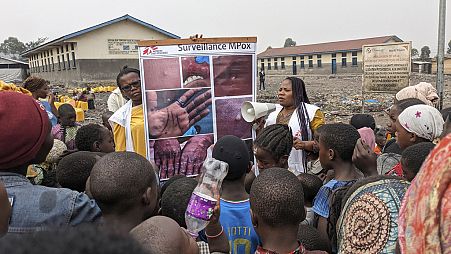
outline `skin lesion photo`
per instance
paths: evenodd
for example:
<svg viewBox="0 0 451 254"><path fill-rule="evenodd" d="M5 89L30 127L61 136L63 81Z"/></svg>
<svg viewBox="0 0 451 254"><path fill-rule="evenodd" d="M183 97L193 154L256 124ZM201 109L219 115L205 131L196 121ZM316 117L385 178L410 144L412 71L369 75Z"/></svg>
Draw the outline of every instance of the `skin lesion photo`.
<svg viewBox="0 0 451 254"><path fill-rule="evenodd" d="M210 56L195 56L193 57L182 57L181 64L182 62L182 68L183 88L211 87L210 74Z"/></svg>
<svg viewBox="0 0 451 254"><path fill-rule="evenodd" d="M215 100L216 114L216 123L217 133L218 139L226 135L233 135L243 139L252 138L252 125L244 120L241 115L241 107L244 101L252 101L252 97L244 97L242 98L235 98L217 99Z"/></svg>
<svg viewBox="0 0 451 254"><path fill-rule="evenodd" d="M143 65L145 86L146 90L153 90L168 89L181 88L181 78L179 68L180 70L180 61L178 57L172 58L150 59L143 60Z"/></svg>
<svg viewBox="0 0 451 254"><path fill-rule="evenodd" d="M217 56L213 57L214 88L216 97L232 96L247 95L251 95L253 86L252 75L252 55L232 55L230 56Z"/></svg>

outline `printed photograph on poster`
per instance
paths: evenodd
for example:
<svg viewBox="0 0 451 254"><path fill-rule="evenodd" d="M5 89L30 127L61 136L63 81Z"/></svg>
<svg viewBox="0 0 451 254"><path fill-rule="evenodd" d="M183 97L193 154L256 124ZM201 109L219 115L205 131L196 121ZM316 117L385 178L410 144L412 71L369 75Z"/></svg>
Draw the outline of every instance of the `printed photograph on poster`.
<svg viewBox="0 0 451 254"><path fill-rule="evenodd" d="M247 95L252 94L253 82L252 55L229 55L227 56L217 56L213 57L213 68L215 96L216 97Z"/></svg>
<svg viewBox="0 0 451 254"><path fill-rule="evenodd" d="M173 58L147 59L143 59L143 67L145 86L146 90L153 90L168 89L181 88L180 65L178 56Z"/></svg>
<svg viewBox="0 0 451 254"><path fill-rule="evenodd" d="M212 146L214 138L212 133L211 135L198 135L191 137L186 137L165 139L161 139L149 142L150 146L149 148L154 158L155 163L157 164L160 170L159 175L161 180L166 180L175 175L179 175L194 176L199 174L203 163L207 156L208 149Z"/></svg>
<svg viewBox="0 0 451 254"><path fill-rule="evenodd" d="M146 93L148 130L150 139L155 139L175 137L190 136L201 134L206 134L213 133L213 126L211 89L207 88L197 88L193 89L184 89L157 91L147 91Z"/></svg>
<svg viewBox="0 0 451 254"><path fill-rule="evenodd" d="M210 74L210 56L195 56L193 57L182 57L182 65L183 87L186 88L211 87Z"/></svg>
<svg viewBox="0 0 451 254"><path fill-rule="evenodd" d="M252 101L252 96L247 97L235 98L223 98L215 100L216 117L216 121L217 137L218 139L226 135L233 135L238 137L244 139L252 138L252 125L244 120L241 115L241 107L244 101Z"/></svg>

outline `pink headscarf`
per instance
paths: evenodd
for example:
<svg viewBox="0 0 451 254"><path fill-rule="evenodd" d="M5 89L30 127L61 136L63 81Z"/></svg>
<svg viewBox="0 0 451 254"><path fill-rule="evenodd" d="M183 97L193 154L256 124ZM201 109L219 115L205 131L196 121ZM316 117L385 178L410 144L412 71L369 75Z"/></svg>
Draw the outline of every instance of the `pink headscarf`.
<svg viewBox="0 0 451 254"><path fill-rule="evenodd" d="M368 144L371 149L373 149L375 146L375 136L374 132L371 128L365 127L358 129L358 131L362 139L363 140L364 140L366 144Z"/></svg>
<svg viewBox="0 0 451 254"><path fill-rule="evenodd" d="M429 83L424 82L420 82L419 84L413 86L409 86L402 89L396 94L396 100L400 100L412 98L416 98L422 101L426 104L431 106L433 105L432 101L439 99L436 88L435 88Z"/></svg>

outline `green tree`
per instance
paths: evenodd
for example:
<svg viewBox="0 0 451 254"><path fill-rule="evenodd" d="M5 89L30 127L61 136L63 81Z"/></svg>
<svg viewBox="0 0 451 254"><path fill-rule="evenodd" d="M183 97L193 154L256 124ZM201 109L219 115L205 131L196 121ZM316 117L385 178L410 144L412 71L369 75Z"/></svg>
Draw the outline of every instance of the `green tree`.
<svg viewBox="0 0 451 254"><path fill-rule="evenodd" d="M294 40L292 38L288 38L285 40L284 47L289 47L296 46L296 41L292 41Z"/></svg>
<svg viewBox="0 0 451 254"><path fill-rule="evenodd" d="M419 53L417 49L416 48L412 48L411 51L411 55L412 59L413 59L419 56Z"/></svg>
<svg viewBox="0 0 451 254"><path fill-rule="evenodd" d="M0 52L2 52L5 54L18 54L26 50L25 44L17 39L16 37L10 37L7 39L3 41L5 42L1 43L0 44Z"/></svg>
<svg viewBox="0 0 451 254"><path fill-rule="evenodd" d="M448 48L446 53L449 54L451 54L451 39L448 43Z"/></svg>
<svg viewBox="0 0 451 254"><path fill-rule="evenodd" d="M420 59L424 61L426 61L430 59L430 54L431 52L429 47L427 46L423 46L421 49Z"/></svg>
<svg viewBox="0 0 451 254"><path fill-rule="evenodd" d="M49 39L46 37L39 37L36 41L32 41L25 43L26 50L29 50L39 46L40 45L46 42Z"/></svg>

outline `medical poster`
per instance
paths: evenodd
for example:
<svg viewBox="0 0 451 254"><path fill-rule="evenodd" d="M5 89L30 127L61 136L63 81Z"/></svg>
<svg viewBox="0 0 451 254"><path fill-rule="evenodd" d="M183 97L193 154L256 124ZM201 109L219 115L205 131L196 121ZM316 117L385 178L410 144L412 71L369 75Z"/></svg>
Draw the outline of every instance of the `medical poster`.
<svg viewBox="0 0 451 254"><path fill-rule="evenodd" d="M161 180L165 180L175 175L195 176L199 174L203 163L212 150L212 145L220 138L226 135L234 135L243 138L250 148L252 144L252 126L241 117L240 110L243 101L255 101L256 37L240 37L238 38L215 38L179 39L140 41L139 46L141 79L145 117L145 124L147 131L148 159L155 161L160 170L159 175Z"/></svg>

